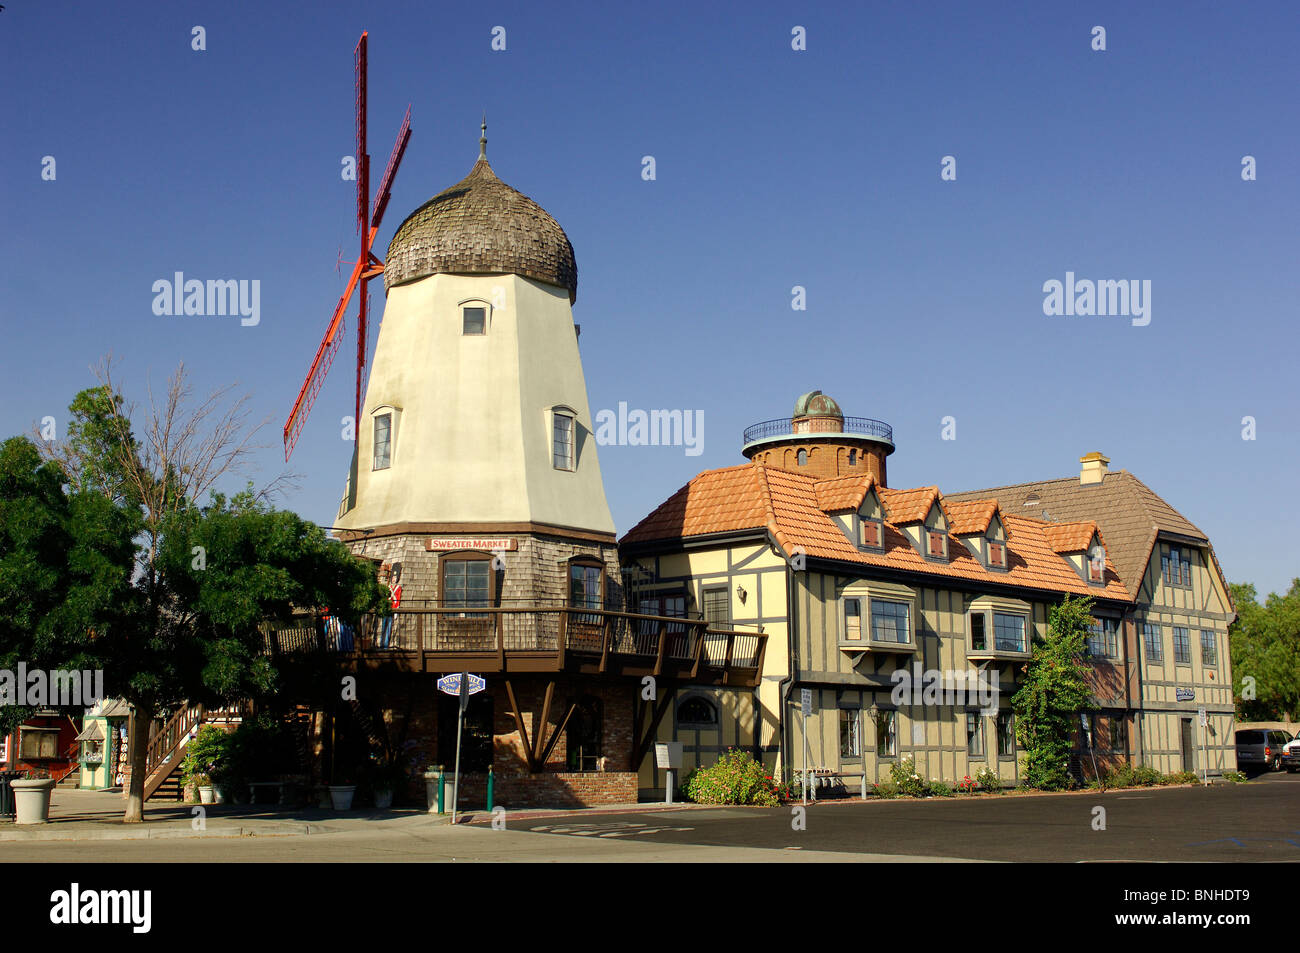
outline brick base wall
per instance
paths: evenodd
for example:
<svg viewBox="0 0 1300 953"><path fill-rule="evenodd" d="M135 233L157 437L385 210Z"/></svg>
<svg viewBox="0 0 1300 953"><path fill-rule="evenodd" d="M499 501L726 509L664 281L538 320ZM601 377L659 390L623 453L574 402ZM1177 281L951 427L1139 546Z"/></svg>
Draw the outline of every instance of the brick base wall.
<svg viewBox="0 0 1300 953"><path fill-rule="evenodd" d="M638 798L637 774L617 771L576 773L558 772L494 776L494 803L507 809L577 807L635 803ZM462 780L460 803L466 809L482 809L486 802L486 774L465 775Z"/></svg>

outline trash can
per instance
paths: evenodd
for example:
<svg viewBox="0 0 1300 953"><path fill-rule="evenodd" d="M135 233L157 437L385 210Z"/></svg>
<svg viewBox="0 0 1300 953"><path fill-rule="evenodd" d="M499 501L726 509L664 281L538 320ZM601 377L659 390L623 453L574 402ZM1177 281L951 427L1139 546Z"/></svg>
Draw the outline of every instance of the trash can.
<svg viewBox="0 0 1300 953"><path fill-rule="evenodd" d="M14 797L10 782L21 778L24 772L10 770L8 771L0 771L0 817L9 818L14 818L16 813Z"/></svg>

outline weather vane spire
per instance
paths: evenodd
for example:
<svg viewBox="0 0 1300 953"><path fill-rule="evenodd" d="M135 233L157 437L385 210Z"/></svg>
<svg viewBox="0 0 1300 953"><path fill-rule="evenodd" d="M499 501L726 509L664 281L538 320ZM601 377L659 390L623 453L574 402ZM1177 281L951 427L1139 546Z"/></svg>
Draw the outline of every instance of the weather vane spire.
<svg viewBox="0 0 1300 953"><path fill-rule="evenodd" d="M479 158L482 160L486 160L486 146L487 142L486 135L486 115L484 111L481 126L481 136L479 141L480 147L480 154Z"/></svg>

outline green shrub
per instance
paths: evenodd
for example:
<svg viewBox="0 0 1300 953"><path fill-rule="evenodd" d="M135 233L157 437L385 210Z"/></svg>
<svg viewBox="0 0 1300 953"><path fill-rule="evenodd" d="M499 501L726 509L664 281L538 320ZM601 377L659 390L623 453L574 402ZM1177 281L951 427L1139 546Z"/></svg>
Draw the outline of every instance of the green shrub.
<svg viewBox="0 0 1300 953"><path fill-rule="evenodd" d="M772 807L778 806L782 798L789 796L789 790L769 775L766 768L745 751L731 749L725 753L713 767L692 769L683 780L682 790L686 798L700 804L748 805Z"/></svg>
<svg viewBox="0 0 1300 953"><path fill-rule="evenodd" d="M1139 786L1151 786L1160 783L1161 779L1160 773L1150 766L1144 765L1140 765L1133 771L1134 782Z"/></svg>
<svg viewBox="0 0 1300 953"><path fill-rule="evenodd" d="M926 797L929 791L929 784L915 772L914 758L908 757L897 760L890 768L890 779L896 787L899 796L908 797Z"/></svg>
<svg viewBox="0 0 1300 953"><path fill-rule="evenodd" d="M1195 772L1183 771L1177 771L1164 776L1159 783L1163 785L1169 785L1192 784L1199 783L1201 779Z"/></svg>
<svg viewBox="0 0 1300 953"><path fill-rule="evenodd" d="M873 785L873 792L875 796L884 799L893 799L900 796L898 787L892 780L886 780Z"/></svg>
<svg viewBox="0 0 1300 953"><path fill-rule="evenodd" d="M980 770L977 774L975 779L981 790L992 792L1000 792L1002 785L1000 777L994 772L986 767Z"/></svg>
<svg viewBox="0 0 1300 953"><path fill-rule="evenodd" d="M1222 775L1223 779L1231 783L1244 783L1248 780L1244 773L1237 771L1225 771Z"/></svg>
<svg viewBox="0 0 1300 953"><path fill-rule="evenodd" d="M215 725L203 725L188 745L186 757L182 763L182 783L186 786L192 785L205 786L215 781L221 782L224 778L230 746L230 734Z"/></svg>
<svg viewBox="0 0 1300 953"><path fill-rule="evenodd" d="M936 797L950 797L954 796L954 788L944 781L932 781L930 784L930 795Z"/></svg>
<svg viewBox="0 0 1300 953"><path fill-rule="evenodd" d="M1131 763L1125 762L1106 770L1106 787L1130 787L1137 786L1135 771Z"/></svg>

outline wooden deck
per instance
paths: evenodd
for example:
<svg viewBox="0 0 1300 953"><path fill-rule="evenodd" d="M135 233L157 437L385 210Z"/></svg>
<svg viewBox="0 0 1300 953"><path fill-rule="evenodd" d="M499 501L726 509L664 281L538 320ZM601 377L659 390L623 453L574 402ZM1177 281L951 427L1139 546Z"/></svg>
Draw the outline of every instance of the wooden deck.
<svg viewBox="0 0 1300 953"><path fill-rule="evenodd" d="M450 607L399 609L388 618L367 615L355 629L334 620L303 619L299 625L276 629L266 634L269 653L330 652L347 664L362 667L391 667L414 672L445 673L465 671L480 673L566 673L632 677L654 676L691 683L753 687L759 682L767 635L760 630L713 627L703 620L658 616L600 609L530 605L526 606L472 608Z"/></svg>

